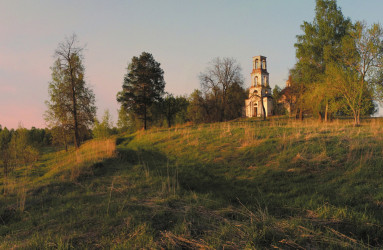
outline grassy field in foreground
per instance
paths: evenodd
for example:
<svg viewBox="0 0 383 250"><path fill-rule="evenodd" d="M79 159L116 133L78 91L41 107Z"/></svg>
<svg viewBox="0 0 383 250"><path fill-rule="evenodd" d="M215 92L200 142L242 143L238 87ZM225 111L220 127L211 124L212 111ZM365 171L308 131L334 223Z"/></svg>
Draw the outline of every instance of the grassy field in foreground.
<svg viewBox="0 0 383 250"><path fill-rule="evenodd" d="M351 121L336 121L326 124L311 120L301 121L282 119L274 119L269 121L249 120L141 131L112 140L88 142L77 151L65 152L45 152L38 163L18 169L6 180L0 177L0 198L0 248L7 248L118 248L290 248L383 248L383 124L383 120L377 119L365 120L361 127L353 127Z"/></svg>

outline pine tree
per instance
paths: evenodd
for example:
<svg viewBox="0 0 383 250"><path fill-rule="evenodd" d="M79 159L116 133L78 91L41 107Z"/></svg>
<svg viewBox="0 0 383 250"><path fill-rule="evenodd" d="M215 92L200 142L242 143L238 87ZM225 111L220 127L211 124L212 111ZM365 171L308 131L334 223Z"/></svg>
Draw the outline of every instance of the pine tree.
<svg viewBox="0 0 383 250"><path fill-rule="evenodd" d="M147 128L147 122L149 118L149 109L154 102L160 101L164 93L165 83L163 75L164 73L160 66L160 63L156 62L151 53L144 52L138 57L133 57L131 62L128 67L128 72L124 78L124 82L122 87L122 91L118 92L117 97L117 101L121 103L126 112L130 113L131 112L138 116L143 121L145 131Z"/></svg>

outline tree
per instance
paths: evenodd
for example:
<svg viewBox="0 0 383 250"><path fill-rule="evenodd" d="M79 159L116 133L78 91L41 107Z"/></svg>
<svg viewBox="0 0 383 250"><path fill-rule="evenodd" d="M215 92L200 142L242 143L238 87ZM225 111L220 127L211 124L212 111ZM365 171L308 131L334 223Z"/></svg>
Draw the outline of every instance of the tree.
<svg viewBox="0 0 383 250"><path fill-rule="evenodd" d="M297 100L297 104L299 115L303 119L303 110L309 110L318 114L321 119L323 115L326 121L328 114L327 112L330 101L336 98L327 89L325 72L328 64L338 63L338 58L342 53L340 45L342 40L349 32L352 26L350 20L344 17L340 9L338 8L335 0L316 0L315 18L312 23L304 22L301 28L305 34L297 35L296 52L296 56L298 60L293 70L292 75L300 93ZM313 93L318 94L315 99Z"/></svg>
<svg viewBox="0 0 383 250"><path fill-rule="evenodd" d="M272 93L273 111L274 115L282 115L286 113L285 106L284 108L280 101L282 97L282 89L277 85L276 85L273 90ZM287 103L287 96L285 96L285 100Z"/></svg>
<svg viewBox="0 0 383 250"><path fill-rule="evenodd" d="M374 110L374 106L372 102L372 96L379 97L380 92L378 91L382 85L383 79L383 67L382 63L383 51L383 28L378 24L374 24L368 29L366 24L358 21L349 36L345 37L342 42L342 55L340 58L343 64L334 64L329 67L327 72L328 80L334 91L341 93L345 104L350 110L354 118L354 125L358 126L360 123L360 116Z"/></svg>
<svg viewBox="0 0 383 250"><path fill-rule="evenodd" d="M117 99L128 113L131 112L138 116L143 121L145 131L147 128L148 114L149 109L153 103L160 101L164 93L165 83L163 75L164 73L160 67L160 63L156 62L151 53L144 52L138 57L133 57L131 62L128 67L128 73L124 76L123 90L117 93Z"/></svg>
<svg viewBox="0 0 383 250"><path fill-rule="evenodd" d="M39 154L38 150L34 147L31 144L28 139L29 134L28 130L22 127L19 127L12 136L12 138L9 144L9 148L13 167L14 166L21 166L26 165L32 162L37 161Z"/></svg>
<svg viewBox="0 0 383 250"><path fill-rule="evenodd" d="M3 169L4 176L7 177L9 171L10 165L10 160L11 162L10 155L9 145L10 143L12 138L12 134L11 131L8 130L7 127L4 127L0 133L0 167L4 168Z"/></svg>
<svg viewBox="0 0 383 250"><path fill-rule="evenodd" d="M214 108L218 111L218 121L221 121L229 119L226 111L231 104L232 103L228 102L229 91L232 90L234 85L236 85L242 88L243 82L243 77L241 73L241 68L234 58L215 58L210 62L210 66L199 76L200 80L201 86L206 95L210 95L209 99L213 101Z"/></svg>
<svg viewBox="0 0 383 250"><path fill-rule="evenodd" d="M110 110L105 110L101 123L100 123L96 118L95 123L93 130L93 136L96 138L104 138L108 137L113 134L113 122L111 121L111 117L109 111Z"/></svg>
<svg viewBox="0 0 383 250"><path fill-rule="evenodd" d="M80 144L82 133L86 132L93 123L96 111L95 102L95 97L92 90L86 85L84 78L85 69L82 62L83 58L82 52L84 48L79 46L76 35L72 35L59 45L55 52L56 60L51 68L52 72L52 80L49 84L49 90L50 100L46 102L48 109L44 117L51 127L59 127L62 133L69 133L73 135L74 146L78 148Z"/></svg>
<svg viewBox="0 0 383 250"><path fill-rule="evenodd" d="M191 121L195 123L199 123L208 122L210 118L209 115L209 107L208 109L207 103L203 97L201 91L197 89L195 89L192 93L189 98L189 103L190 103L187 109L188 117Z"/></svg>
<svg viewBox="0 0 383 250"><path fill-rule="evenodd" d="M174 118L174 124L182 124L187 122L190 121L188 117L188 113L187 112L189 104L190 104L187 97L185 96L177 96L176 99L176 103L178 107L178 110Z"/></svg>
<svg viewBox="0 0 383 250"><path fill-rule="evenodd" d="M118 117L117 124L116 124L119 131L120 132L126 132L134 128L134 120L133 122L129 114L125 111L123 107L120 107L120 109L118 109Z"/></svg>
<svg viewBox="0 0 383 250"><path fill-rule="evenodd" d="M178 115L182 116L181 112L186 110L188 105L188 101L184 97L180 96L179 97L175 97L171 94L167 94L160 103L160 108L166 119L167 124L169 128L174 124L176 116ZM187 117L179 117L179 122L185 122L186 118Z"/></svg>

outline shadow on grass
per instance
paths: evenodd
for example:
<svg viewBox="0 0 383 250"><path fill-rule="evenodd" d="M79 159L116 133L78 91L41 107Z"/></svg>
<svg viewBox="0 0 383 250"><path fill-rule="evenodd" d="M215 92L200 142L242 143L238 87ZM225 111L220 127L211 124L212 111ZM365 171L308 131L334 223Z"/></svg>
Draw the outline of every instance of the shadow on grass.
<svg viewBox="0 0 383 250"><path fill-rule="evenodd" d="M342 188L342 183L335 181L342 177L343 170L335 169L321 169L321 165L311 166L302 165L302 169L313 169L309 171L287 171L283 169L273 168L262 170L258 175L252 174L248 178L244 178L245 173L251 173L246 167L234 166L229 163L209 163L197 161L190 163L169 159L167 155L154 148L149 148L134 150L126 148L119 151L121 159L133 164L146 164L151 171L164 178L176 173L177 181L184 191L191 191L202 194L211 194L218 206L226 206L231 205L239 207L243 205L252 210L259 208L267 210L273 217L290 219L291 217L306 218L307 209L315 209L329 202L334 209L345 207L349 202L346 197L340 197L336 192ZM329 227L348 235L353 235L366 242L374 238L374 245L380 245L382 241L383 231L374 226L357 226L358 221L354 221L347 218L340 219L322 218L316 225L324 230ZM373 207L366 206L364 211L354 210L358 212L374 215L376 219L381 216L382 212ZM268 153L277 153L277 149L271 147ZM299 162L294 165L299 169ZM245 157L254 157L254 155L249 155ZM365 200L364 205L370 202ZM165 230L162 227L158 229Z"/></svg>

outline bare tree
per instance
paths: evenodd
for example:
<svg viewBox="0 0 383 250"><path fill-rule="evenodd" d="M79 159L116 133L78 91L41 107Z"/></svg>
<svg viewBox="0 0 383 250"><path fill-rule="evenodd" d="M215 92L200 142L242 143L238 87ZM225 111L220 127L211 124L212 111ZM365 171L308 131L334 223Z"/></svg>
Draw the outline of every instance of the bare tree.
<svg viewBox="0 0 383 250"><path fill-rule="evenodd" d="M206 71L199 76L202 89L206 92L210 92L214 95L216 102L217 107L219 107L220 116L219 120L222 121L226 119L225 114L225 110L228 104L227 102L228 98L228 91L234 84L238 84L241 88L243 84L243 77L241 73L241 68L235 59L231 58L221 58L217 57L210 62L210 66L206 70Z"/></svg>

